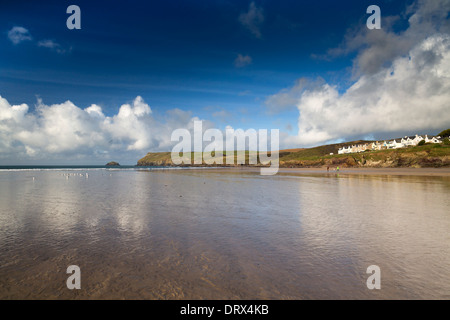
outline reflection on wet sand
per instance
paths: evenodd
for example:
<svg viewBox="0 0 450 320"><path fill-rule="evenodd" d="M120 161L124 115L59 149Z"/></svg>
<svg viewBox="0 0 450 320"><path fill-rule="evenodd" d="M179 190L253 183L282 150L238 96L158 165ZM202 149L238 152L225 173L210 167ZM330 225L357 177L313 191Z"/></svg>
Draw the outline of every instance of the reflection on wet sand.
<svg viewBox="0 0 450 320"><path fill-rule="evenodd" d="M450 298L450 216L448 212L450 177L369 175L357 174L297 174L293 172L282 172L275 176L260 176L258 171L216 170L91 171L88 179L76 175L66 180L65 171L0 172L0 298L70 299L75 298L112 299L217 299L405 298ZM373 264L380 266L382 274L382 290L368 290L366 286L366 268ZM66 289L66 267L73 264L81 268L82 290Z"/></svg>

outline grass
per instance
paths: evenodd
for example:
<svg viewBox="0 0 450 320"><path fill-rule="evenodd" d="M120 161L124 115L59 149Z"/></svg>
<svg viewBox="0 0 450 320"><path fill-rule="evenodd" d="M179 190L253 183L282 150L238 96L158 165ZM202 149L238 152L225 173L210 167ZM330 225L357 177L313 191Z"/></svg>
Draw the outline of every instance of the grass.
<svg viewBox="0 0 450 320"><path fill-rule="evenodd" d="M339 148L350 145L366 143L368 141L352 141L354 142L321 146L307 149L301 149L281 150L279 154L280 166L312 166L339 165L348 166L375 165L379 162L388 166L445 166L450 165L450 146L442 144L427 144L419 146L397 149L390 149L348 154L337 154ZM160 152L156 153L149 153L143 158L138 161L138 165L172 165L171 156L171 152ZM237 165L237 151L230 154L223 152L223 165L232 163ZM186 163L193 163L194 156L199 156L202 154L192 152L186 155ZM250 151L245 151L245 164L249 164ZM228 157L232 156L232 162ZM258 158L258 164L260 164L259 157Z"/></svg>

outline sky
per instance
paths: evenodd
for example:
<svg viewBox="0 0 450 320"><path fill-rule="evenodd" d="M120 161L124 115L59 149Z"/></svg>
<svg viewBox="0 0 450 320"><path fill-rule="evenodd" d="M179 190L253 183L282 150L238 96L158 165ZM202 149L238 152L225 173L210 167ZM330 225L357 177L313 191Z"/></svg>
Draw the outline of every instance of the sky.
<svg viewBox="0 0 450 320"><path fill-rule="evenodd" d="M285 0L233 1L217 0L191 1L17 1L1 0L0 8L0 165L29 164L103 164L111 160L133 165L148 152L171 150L175 143L171 141L171 133L178 128L192 129L194 120L202 120L204 128L265 129L280 129L280 148L295 148L362 139L389 139L418 133L434 135L450 126L450 0L318 1ZM365 22L372 14L365 12L370 5L378 5L381 11L381 29L368 29ZM66 12L70 4L80 7L80 29L69 29L66 23L71 14Z"/></svg>

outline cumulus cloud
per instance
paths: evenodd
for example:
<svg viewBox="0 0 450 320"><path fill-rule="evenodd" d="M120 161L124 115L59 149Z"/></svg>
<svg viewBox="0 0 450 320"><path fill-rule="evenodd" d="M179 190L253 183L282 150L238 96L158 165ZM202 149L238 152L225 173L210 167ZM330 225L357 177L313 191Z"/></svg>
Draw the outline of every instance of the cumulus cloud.
<svg viewBox="0 0 450 320"><path fill-rule="evenodd" d="M256 6L255 2L251 2L249 6L248 12L240 14L239 19L240 23L250 31L256 38L262 38L261 30L261 26L264 21L264 17L263 10L261 7Z"/></svg>
<svg viewBox="0 0 450 320"><path fill-rule="evenodd" d="M300 144L311 145L348 136L370 134L376 132L390 132L407 131L414 132L433 129L439 130L450 125L450 36L440 34L428 38L424 40L410 51L408 56L395 59L391 67L383 69L376 74L363 76L343 94L339 93L335 86L325 84L313 90L304 91L298 103L298 109L300 113L298 122L299 130L297 140Z"/></svg>
<svg viewBox="0 0 450 320"><path fill-rule="evenodd" d="M39 99L35 112L30 112L27 104L12 105L4 98L0 96L0 161L32 159L56 159L71 156L78 158L94 159L109 159L113 157L123 158L123 154L128 154L130 159L137 159L149 151L168 151L173 144L170 140L171 131L178 128L192 128L193 120L199 120L188 112L177 109L168 111L166 118L160 121L155 120L152 110L139 95L131 104L123 104L119 109L118 113L112 116L106 116L100 106L94 104L84 109L80 108L69 101L60 104L46 105Z"/></svg>
<svg viewBox="0 0 450 320"><path fill-rule="evenodd" d="M354 60L353 73L357 77L363 74L373 74L377 72L382 68L387 66L398 56L407 54L415 45L436 33L450 33L450 23L448 19L448 15L450 10L450 0L437 0L433 1L419 0L408 7L402 16L390 16L382 17L382 28L378 30L370 30L364 27L360 27L366 23L360 23L357 28L352 29L348 31L342 44L337 48L333 48L328 51L327 55L312 55L328 60L334 57L348 54L354 52L358 52L356 59ZM406 30L397 33L393 32L393 28L399 20L407 18L408 26Z"/></svg>
<svg viewBox="0 0 450 320"><path fill-rule="evenodd" d="M248 55L243 56L242 54L238 54L238 55L234 61L234 63L235 67L240 68L244 67L252 63L252 58Z"/></svg>
<svg viewBox="0 0 450 320"><path fill-rule="evenodd" d="M294 86L290 87L292 88L283 89L279 92L275 94L270 96L266 99L265 104L270 114L274 114L282 112L288 110L296 108L298 102L305 90L315 88L322 84L326 83L322 78L312 81L306 78L301 78L296 80Z"/></svg>
<svg viewBox="0 0 450 320"><path fill-rule="evenodd" d="M450 125L450 35L447 17L450 11L450 0L437 0L438 5L425 1L419 1L408 8L409 18L409 28L398 34L388 31L372 30L358 34L346 42L349 50L358 50L354 64L357 71L354 84L344 91L339 91L336 85L321 81L314 83L302 80L292 87L270 97L266 101L268 107L279 111L295 104L299 111L298 126L298 135L285 137L285 142L293 146L297 145L308 146L349 138L400 132L408 132L413 133L428 130L440 131Z"/></svg>
<svg viewBox="0 0 450 320"><path fill-rule="evenodd" d="M33 112L27 104L12 105L4 98L0 96L0 163L8 164L27 163L87 163L104 163L113 159L121 162L134 163L148 152L153 151L170 151L180 141L171 141L172 132L176 129L187 129L190 133L193 144L195 122L200 121L199 117L193 117L191 112L178 109L172 109L162 116L155 116L150 106L139 95L132 102L121 105L117 113L111 116L106 116L101 106L93 104L86 108L82 109L69 100L60 104L46 105L40 98ZM268 136L258 136L258 140L247 140L245 145L247 149L257 150L257 144L260 139L264 150L271 147L271 137L270 132ZM225 147L227 142L232 142L234 138L226 133L226 129L232 129L230 125L222 132L223 142L214 141L213 145ZM201 119L201 125L203 134L209 129L215 128L214 122ZM212 114L216 119L224 120L232 115L222 109ZM251 129L248 131L236 130L236 134L240 137L246 133L258 132ZM200 147L210 146L211 141L205 140ZM193 150L199 151L195 145L191 144Z"/></svg>
<svg viewBox="0 0 450 320"><path fill-rule="evenodd" d="M10 30L8 32L8 37L11 42L16 45L24 41L31 40L32 40L32 38L30 33L26 28L19 26L15 26Z"/></svg>

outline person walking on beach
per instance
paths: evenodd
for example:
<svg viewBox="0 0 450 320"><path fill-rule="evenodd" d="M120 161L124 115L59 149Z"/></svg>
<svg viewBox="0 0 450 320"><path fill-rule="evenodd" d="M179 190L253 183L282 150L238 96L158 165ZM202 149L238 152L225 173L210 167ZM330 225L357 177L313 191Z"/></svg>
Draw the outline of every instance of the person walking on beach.
<svg viewBox="0 0 450 320"><path fill-rule="evenodd" d="M339 165L336 170L337 170L338 173L339 171Z"/></svg>
<svg viewBox="0 0 450 320"><path fill-rule="evenodd" d="M329 166L327 166L327 172L329 172Z"/></svg>

